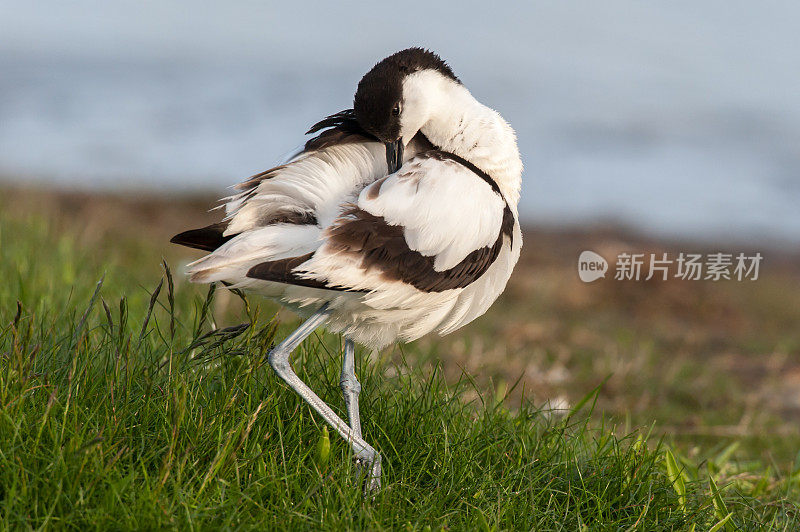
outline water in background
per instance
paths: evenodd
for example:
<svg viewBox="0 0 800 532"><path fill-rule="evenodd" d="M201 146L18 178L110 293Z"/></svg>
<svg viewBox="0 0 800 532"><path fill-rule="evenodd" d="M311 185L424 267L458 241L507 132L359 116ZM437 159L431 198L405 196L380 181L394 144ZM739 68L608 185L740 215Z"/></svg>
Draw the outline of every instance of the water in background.
<svg viewBox="0 0 800 532"><path fill-rule="evenodd" d="M350 106L357 79L379 58L410 45L424 45L441 53L479 100L499 110L516 128L526 169L521 212L525 222L578 225L606 218L650 233L697 238L800 240L800 38L797 31L800 3L734 4L730 2L543 2L495 6L465 2L382 4L270 4L214 2L2 2L0 8L0 173L4 178L82 189L157 189L224 192L224 187L274 164L302 143L302 131L321 117Z"/></svg>

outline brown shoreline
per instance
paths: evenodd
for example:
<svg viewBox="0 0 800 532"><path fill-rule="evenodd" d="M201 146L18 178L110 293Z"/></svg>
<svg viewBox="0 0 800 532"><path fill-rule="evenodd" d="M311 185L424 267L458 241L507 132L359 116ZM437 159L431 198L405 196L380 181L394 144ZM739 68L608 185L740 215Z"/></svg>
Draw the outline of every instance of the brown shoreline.
<svg viewBox="0 0 800 532"><path fill-rule="evenodd" d="M31 187L9 186L0 182L1 204L13 213L21 214L38 205L66 217L89 218L110 227L133 230L130 225L116 222L126 219L137 222L138 228L166 238L179 231L212 223L221 219L220 211L211 209L219 205L219 198L211 193L194 194L160 193L153 191L93 192ZM558 260L576 260L580 251L605 242L637 250L662 250L672 252L704 252L719 251L748 253L762 250L769 254L769 264L781 270L800 272L800 246L779 240L761 239L742 239L680 238L649 234L635 230L628 225L606 220L597 220L582 226L573 223L562 226L552 223L528 224L523 229L526 241L543 242ZM523 247L523 254L529 251Z"/></svg>

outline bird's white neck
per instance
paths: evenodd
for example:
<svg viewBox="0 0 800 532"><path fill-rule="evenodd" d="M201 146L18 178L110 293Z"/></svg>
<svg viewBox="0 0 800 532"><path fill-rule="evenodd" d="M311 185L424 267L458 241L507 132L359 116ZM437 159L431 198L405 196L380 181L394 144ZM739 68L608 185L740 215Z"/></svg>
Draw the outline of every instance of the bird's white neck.
<svg viewBox="0 0 800 532"><path fill-rule="evenodd" d="M496 182L506 200L515 212L519 199L523 166L521 161L514 131L506 121L495 111L478 102L464 86L433 71L426 70L409 75L404 82L403 92L406 110L419 109L418 128L436 147L462 157L490 175Z"/></svg>

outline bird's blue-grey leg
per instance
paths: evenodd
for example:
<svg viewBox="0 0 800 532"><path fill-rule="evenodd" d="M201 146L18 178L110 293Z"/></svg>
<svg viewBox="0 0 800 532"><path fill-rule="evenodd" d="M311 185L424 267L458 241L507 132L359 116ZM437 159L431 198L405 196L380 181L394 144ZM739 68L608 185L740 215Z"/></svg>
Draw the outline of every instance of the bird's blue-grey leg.
<svg viewBox="0 0 800 532"><path fill-rule="evenodd" d="M276 373L297 393L335 430L350 444L357 459L363 463L370 464L366 488L370 490L376 490L380 487L381 465L381 455L361 437L360 430L357 434L351 427L335 414L333 410L316 395L295 373L289 361L290 355L294 349L318 327L328 319L327 303L269 353L269 363Z"/></svg>
<svg viewBox="0 0 800 532"><path fill-rule="evenodd" d="M344 397L350 426L353 431L358 437L362 437L359 406L359 396L361 389L361 385L356 376L355 371L355 346L353 341L349 338L345 338L343 362L340 380L340 384Z"/></svg>

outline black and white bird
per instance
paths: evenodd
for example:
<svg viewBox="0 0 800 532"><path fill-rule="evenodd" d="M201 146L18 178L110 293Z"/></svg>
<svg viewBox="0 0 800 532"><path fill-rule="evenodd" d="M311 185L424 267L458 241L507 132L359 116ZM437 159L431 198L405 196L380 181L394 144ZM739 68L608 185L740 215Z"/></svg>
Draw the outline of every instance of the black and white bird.
<svg viewBox="0 0 800 532"><path fill-rule="evenodd" d="M410 47L378 62L359 82L352 107L315 123L303 150L286 163L255 175L235 187L237 193L224 199L226 215L221 223L175 235L171 242L212 252L188 266L191 281L206 283L221 282L271 298L309 319L269 354L272 368L352 446L356 459L368 468L369 488L380 486L381 456L362 438L358 401L360 386L354 372L354 341L375 349L399 341L412 341L428 333L448 334L482 315L503 291L521 252L522 238L518 217L522 165L513 129L496 111L478 102L438 55L423 49ZM345 336L341 383L350 423L346 423L295 374L288 359L292 351L320 325Z"/></svg>

